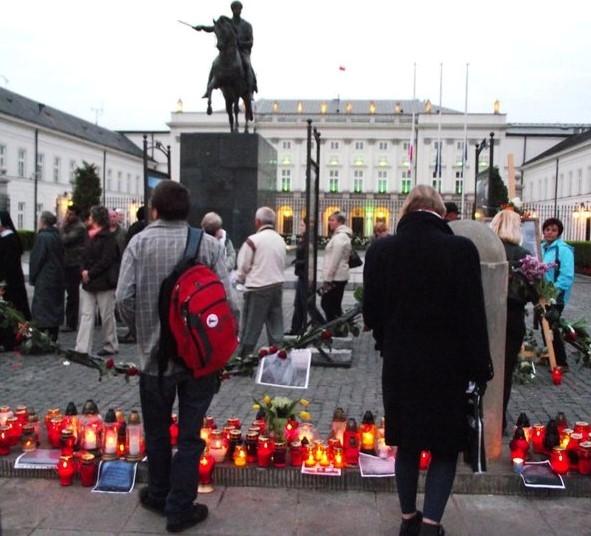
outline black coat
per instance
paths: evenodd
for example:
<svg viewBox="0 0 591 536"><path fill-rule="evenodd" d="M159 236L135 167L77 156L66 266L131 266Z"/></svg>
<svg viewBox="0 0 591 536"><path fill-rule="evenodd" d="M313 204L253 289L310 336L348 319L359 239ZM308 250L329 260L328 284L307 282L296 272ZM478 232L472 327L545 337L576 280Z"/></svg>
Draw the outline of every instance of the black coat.
<svg viewBox="0 0 591 536"><path fill-rule="evenodd" d="M22 249L18 236L13 232L6 231L4 236L0 238L0 280L5 282L5 288L4 299L9 302L19 311L23 314L26 320L31 320L31 315L27 295L21 261Z"/></svg>
<svg viewBox="0 0 591 536"><path fill-rule="evenodd" d="M117 285L118 272L120 260L119 249L115 236L107 229L103 229L92 238L88 240L84 251L81 271L88 270L89 276L89 282L82 285L84 290L91 292L96 292L115 289Z"/></svg>
<svg viewBox="0 0 591 536"><path fill-rule="evenodd" d="M57 327L62 323L64 316L64 249L58 230L54 227L50 227L39 230L30 257L29 279L31 284L35 287L32 305L32 317L38 327L47 328Z"/></svg>
<svg viewBox="0 0 591 536"><path fill-rule="evenodd" d="M372 329L383 355L382 381L387 443L408 448L458 452L466 446L467 436L465 409L465 390L470 379L483 384L492 377L492 364L490 356L478 250L468 238L454 236L447 223L435 215L427 212L412 212L400 221L396 235L378 240L368 249L365 260L363 312L366 325Z"/></svg>

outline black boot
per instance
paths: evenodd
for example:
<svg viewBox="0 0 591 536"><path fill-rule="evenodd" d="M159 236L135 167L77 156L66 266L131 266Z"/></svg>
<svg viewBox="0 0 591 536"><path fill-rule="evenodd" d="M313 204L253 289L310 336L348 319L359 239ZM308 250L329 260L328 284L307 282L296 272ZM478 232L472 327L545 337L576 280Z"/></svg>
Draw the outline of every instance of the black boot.
<svg viewBox="0 0 591 536"><path fill-rule="evenodd" d="M401 525L400 529L399 536L418 536L423 516L421 512L417 510L416 515L409 519L403 519Z"/></svg>
<svg viewBox="0 0 591 536"><path fill-rule="evenodd" d="M441 525L437 525L422 523L420 527L420 532L419 530L418 536L445 536L445 531Z"/></svg>

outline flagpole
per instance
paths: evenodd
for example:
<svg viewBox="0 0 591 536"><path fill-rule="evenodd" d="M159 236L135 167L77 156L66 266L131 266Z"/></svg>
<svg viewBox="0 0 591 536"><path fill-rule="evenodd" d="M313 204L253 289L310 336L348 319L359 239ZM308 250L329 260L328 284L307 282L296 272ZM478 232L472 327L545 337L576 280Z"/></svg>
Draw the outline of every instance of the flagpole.
<svg viewBox="0 0 591 536"><path fill-rule="evenodd" d="M414 186L418 185L417 184L416 176L415 155L414 145L415 141L415 112L416 90L416 61L413 65L413 92L412 115L411 134L409 146L409 169Z"/></svg>
<svg viewBox="0 0 591 536"><path fill-rule="evenodd" d="M438 140L437 161L436 163L437 177L441 181L442 148L441 143L442 113L442 93L443 71L443 63L440 63L440 79L439 102L439 106L438 129ZM441 186L439 183L438 185L440 188Z"/></svg>
<svg viewBox="0 0 591 536"><path fill-rule="evenodd" d="M468 151L467 142L467 134L468 112L468 91L469 69L469 63L466 63L465 90L464 124L464 136L462 156L462 181L461 204L461 210L460 214L464 217L465 200L465 187L466 183L465 176L465 170Z"/></svg>

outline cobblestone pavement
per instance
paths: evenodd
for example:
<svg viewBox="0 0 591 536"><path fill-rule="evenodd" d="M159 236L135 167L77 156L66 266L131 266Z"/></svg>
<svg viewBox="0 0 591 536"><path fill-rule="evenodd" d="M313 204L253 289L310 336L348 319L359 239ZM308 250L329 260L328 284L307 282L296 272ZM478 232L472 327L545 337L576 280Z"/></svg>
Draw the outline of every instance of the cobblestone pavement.
<svg viewBox="0 0 591 536"><path fill-rule="evenodd" d="M210 409L210 413L220 420L236 415L247 422L253 418L252 402L266 393L306 398L311 401L310 411L321 432L327 433L335 406L343 406L349 415L359 418L366 409L382 415L380 375L381 360L374 350L371 335L363 334L354 341L353 364L350 369L313 367L308 390L269 389L254 385L252 378L233 378L223 384ZM71 399L80 407L87 398L94 398L103 412L110 407L121 407L126 410L139 407L138 380L133 377L128 384L121 378L108 378L99 383L95 371L77 365L63 366L55 356L25 356L4 352L0 357L0 404L33 406L40 414L50 407L64 407ZM510 407L511 417L516 417L520 411L526 411L532 420L544 422L559 411L564 411L569 420L589 420L591 416L591 369L582 369L571 360L571 372L565 375L563 384L557 387L552 385L547 367L538 367L538 374L533 384L514 386ZM564 313L566 318L573 319L584 317L591 319L591 277L577 277L572 298ZM284 296L284 311L287 325L292 313L294 290L286 290ZM121 345L120 360L134 361L135 345ZM73 347L74 334L60 334L60 341L64 347ZM344 307L353 303L352 292L346 291Z"/></svg>

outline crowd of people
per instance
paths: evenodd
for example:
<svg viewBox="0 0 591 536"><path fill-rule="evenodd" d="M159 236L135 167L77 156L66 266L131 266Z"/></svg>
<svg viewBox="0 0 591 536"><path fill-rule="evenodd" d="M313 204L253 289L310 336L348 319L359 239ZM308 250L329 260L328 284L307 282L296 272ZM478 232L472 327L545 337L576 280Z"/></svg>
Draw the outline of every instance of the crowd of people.
<svg viewBox="0 0 591 536"><path fill-rule="evenodd" d="M3 283L3 297L56 340L61 324L66 332L77 330L76 351L92 353L94 328L99 320L102 332L99 355L108 356L118 353L117 320L129 327L125 342L136 341L141 370L140 389L150 481L139 493L142 506L167 516L167 530L177 533L207 518L207 506L196 503L197 463L204 446L198 429L220 384L217 373L197 378L172 355L163 370L157 358L161 325L160 286L184 255L188 243L190 194L182 184L165 180L154 189L150 215L141 207L137 221L125 232L116 212L96 205L83 223L77 208L72 206L59 227L54 213L43 212L30 258L30 283L35 287L30 311L21 264L23 249L9 214L0 210L0 279ZM440 195L430 186L417 186L407 195L395 233L391 234L383 222L377 223L365 257L363 318L383 359L382 384L387 444L397 446L396 479L402 514L401 535L444 535L441 521L455 476L458 453L466 447L465 390L471 381L483 392L493 375L478 252L471 240L455 235L448 223L458 218L457 205L444 203ZM252 233L236 252L219 215L210 211L200 221L203 232L195 260L213 270L224 286L232 312L240 321L238 356L253 354L264 326L270 345L280 345L285 334L299 335L306 329L308 314L328 323L342 315L342 302L354 256L352 231L343 212L332 213L327 221L331 234L322 259L321 312L308 310L306 281L307 221L302 221L294 264L297 281L291 329L284 334L282 300L288 247L275 228L276 214L270 207L260 207L255 214ZM562 223L553 217L543 223L542 261L554 264L546 276L559 290L555 313L559 316L568 300L574 279L573 249L561 239ZM503 429L507 429L507 410L513 373L525 333L525 305L536 300L534 295L514 294L508 289L503 411ZM530 252L522 247L521 217L511 210L501 210L489 224L503 244L511 273ZM423 512L416 505L420 451L429 450L433 456L427 475ZM173 457L167 433L176 396L179 401L179 448ZM558 365L568 368L561 337L553 337ZM14 334L5 328L0 331L1 344L6 351L15 348ZM240 312L237 288L243 290Z"/></svg>

